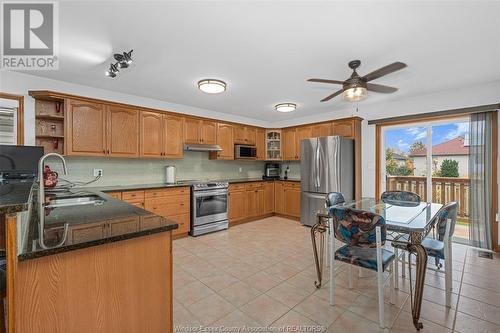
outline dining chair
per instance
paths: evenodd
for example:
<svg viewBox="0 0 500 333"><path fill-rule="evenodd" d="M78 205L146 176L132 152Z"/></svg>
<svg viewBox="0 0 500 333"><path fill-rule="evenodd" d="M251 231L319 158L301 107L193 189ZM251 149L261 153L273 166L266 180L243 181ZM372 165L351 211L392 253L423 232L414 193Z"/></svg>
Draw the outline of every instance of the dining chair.
<svg viewBox="0 0 500 333"><path fill-rule="evenodd" d="M325 201L326 208L343 203L345 203L345 200L343 194L339 192L331 192L326 195L326 203Z"/></svg>
<svg viewBox="0 0 500 333"><path fill-rule="evenodd" d="M421 200L420 196L416 193L408 191L391 190L393 191L387 191L383 192L381 196L381 200L385 203L401 206L415 206L420 204Z"/></svg>
<svg viewBox="0 0 500 333"><path fill-rule="evenodd" d="M437 213L433 224L437 230L437 238L427 237L422 241L422 246L426 249L428 256L433 257L437 268L436 271L443 273L440 269L442 265L439 260L445 260L445 282L446 306L450 307L451 303L452 279L453 268L452 265L453 260L452 247L452 239L457 218L458 206L458 202L447 202ZM408 235L402 235L393 239L392 246L395 248L395 252L398 248L405 250L408 243ZM410 266L412 261L408 260Z"/></svg>
<svg viewBox="0 0 500 333"><path fill-rule="evenodd" d="M379 326L384 329L384 287L385 283L383 271L387 271L390 273L388 278L390 282L390 303L394 304L395 295L392 274L394 268L389 266L394 263L395 256L393 252L384 248L387 233L385 219L381 216L375 213L357 210L346 207L335 206L330 208L332 219L332 225L334 236L332 247L335 249L335 238L345 244L334 252L334 259L330 261L330 288L329 293L330 305L335 305L334 294L335 279L333 275L334 265L335 260L349 264L349 288L352 288L352 266L356 266L375 271L377 272L378 297L379 313Z"/></svg>

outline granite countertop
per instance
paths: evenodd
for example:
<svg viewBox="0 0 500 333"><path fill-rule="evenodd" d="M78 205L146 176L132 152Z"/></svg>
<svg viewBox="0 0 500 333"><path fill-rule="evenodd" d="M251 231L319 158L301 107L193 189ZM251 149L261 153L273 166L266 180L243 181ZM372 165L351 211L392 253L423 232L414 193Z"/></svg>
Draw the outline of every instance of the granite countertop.
<svg viewBox="0 0 500 333"><path fill-rule="evenodd" d="M74 189L69 192L47 195L52 198L75 197L92 195L96 196L100 203L96 205L92 204L87 205L50 208L45 208L45 222L42 241L46 246L41 246L39 226L38 206L35 200L25 216L20 219L18 227L18 260L22 261L59 253L147 235L177 229L178 224L137 207L115 199L101 192L78 189ZM64 235L65 223L69 231Z"/></svg>
<svg viewBox="0 0 500 333"><path fill-rule="evenodd" d="M168 188L185 187L191 185L186 181L179 181L173 184L161 183L140 184L124 185L115 185L96 187L91 187L87 189L89 190L99 191L106 192L121 191L140 190L147 189ZM261 181L275 181L273 180L264 180L261 178L243 178L241 179L225 179L211 180L214 181L226 181L230 184L235 183L254 182ZM291 179L287 179L286 181L300 182L301 179L293 178ZM279 180L284 181L284 178Z"/></svg>
<svg viewBox="0 0 500 333"><path fill-rule="evenodd" d="M33 180L5 180L0 182L0 215L20 212L28 209L30 198L31 191L34 183Z"/></svg>

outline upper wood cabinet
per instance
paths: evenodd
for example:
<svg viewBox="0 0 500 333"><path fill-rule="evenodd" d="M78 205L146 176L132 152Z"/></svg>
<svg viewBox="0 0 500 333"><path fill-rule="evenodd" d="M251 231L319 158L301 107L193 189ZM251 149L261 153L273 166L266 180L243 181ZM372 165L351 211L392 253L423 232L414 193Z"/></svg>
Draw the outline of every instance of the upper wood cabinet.
<svg viewBox="0 0 500 333"><path fill-rule="evenodd" d="M234 145L233 130L233 126L229 124L221 123L217 123L217 143L222 149L222 151L214 152L210 152L209 157L211 159L215 159L234 160Z"/></svg>
<svg viewBox="0 0 500 333"><path fill-rule="evenodd" d="M66 139L66 155L93 156L101 156L106 154L106 110L104 105L96 103L71 99L66 101L66 127L65 131Z"/></svg>
<svg viewBox="0 0 500 333"><path fill-rule="evenodd" d="M333 124L333 135L336 135L350 138L354 138L354 121L350 120L346 120L348 121L334 121Z"/></svg>
<svg viewBox="0 0 500 333"><path fill-rule="evenodd" d="M140 118L140 133L141 137L140 144L140 156L144 157L159 158L183 158L183 145L182 141L183 129L183 118L179 116L164 114L157 112L141 111Z"/></svg>
<svg viewBox="0 0 500 333"><path fill-rule="evenodd" d="M143 157L156 157L160 158L163 157L164 150L163 143L164 139L163 138L164 129L163 120L163 116L161 113L145 111L141 111L140 116L140 155Z"/></svg>
<svg viewBox="0 0 500 333"><path fill-rule="evenodd" d="M114 106L109 106L107 113L107 153L109 156L120 157L135 157L139 156L139 113L137 109Z"/></svg>
<svg viewBox="0 0 500 333"><path fill-rule="evenodd" d="M266 131L263 129L257 129L256 132L256 140L255 144L256 148L256 159L259 160L266 160Z"/></svg>
<svg viewBox="0 0 500 333"><path fill-rule="evenodd" d="M327 122L329 123L321 123L313 125L311 129L311 137L321 137L328 136L332 135L333 131L331 122Z"/></svg>
<svg viewBox="0 0 500 333"><path fill-rule="evenodd" d="M301 151L301 141L312 137L312 127L310 126L303 126L305 127L300 127L296 129L296 159L300 160L301 154L300 149Z"/></svg>
<svg viewBox="0 0 500 333"><path fill-rule="evenodd" d="M253 127L245 126L235 126L234 131L234 143L238 144L242 144L255 145L256 143L257 129Z"/></svg>
<svg viewBox="0 0 500 333"><path fill-rule="evenodd" d="M216 144L217 138L216 134L217 132L217 124L215 121L203 120L193 118L185 117L184 134L184 143L203 144Z"/></svg>
<svg viewBox="0 0 500 333"><path fill-rule="evenodd" d="M168 158L183 158L183 133L184 121L183 117L179 116L171 115L163 115L164 141L164 156Z"/></svg>
<svg viewBox="0 0 500 333"><path fill-rule="evenodd" d="M298 158L296 150L296 132L295 128L288 128L282 131L282 152L283 160L294 160Z"/></svg>

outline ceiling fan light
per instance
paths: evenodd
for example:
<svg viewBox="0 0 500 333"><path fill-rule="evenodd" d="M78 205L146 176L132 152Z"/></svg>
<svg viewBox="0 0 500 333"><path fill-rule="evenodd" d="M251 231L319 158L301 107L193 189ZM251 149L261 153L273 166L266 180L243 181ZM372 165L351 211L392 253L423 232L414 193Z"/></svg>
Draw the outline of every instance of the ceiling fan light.
<svg viewBox="0 0 500 333"><path fill-rule="evenodd" d="M205 80L200 80L198 83L198 88L202 91L206 93L213 94L221 93L225 91L226 89L226 83L223 81L215 79L203 79Z"/></svg>
<svg viewBox="0 0 500 333"><path fill-rule="evenodd" d="M367 97L368 93L366 88L362 86L355 86L357 87L352 87L343 91L342 95L343 99L349 101L354 102L362 100Z"/></svg>
<svg viewBox="0 0 500 333"><path fill-rule="evenodd" d="M295 103L282 103L275 105L275 110L279 112L285 112L283 113L295 111L297 106Z"/></svg>

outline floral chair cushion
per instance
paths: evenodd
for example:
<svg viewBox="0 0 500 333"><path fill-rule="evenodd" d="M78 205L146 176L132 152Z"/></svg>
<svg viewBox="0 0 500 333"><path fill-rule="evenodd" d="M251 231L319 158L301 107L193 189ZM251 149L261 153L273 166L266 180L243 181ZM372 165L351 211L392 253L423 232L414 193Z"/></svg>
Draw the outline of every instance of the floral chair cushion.
<svg viewBox="0 0 500 333"><path fill-rule="evenodd" d="M344 245L335 252L335 259L341 261L365 268L377 271L377 264L376 249L370 248L365 248L354 246ZM394 253L390 251L385 249L381 249L382 253L382 263L383 271L385 271L387 267L392 261L395 257Z"/></svg>
<svg viewBox="0 0 500 333"><path fill-rule="evenodd" d="M432 238L426 237L422 242L422 246L426 249L428 256L440 259L445 259L444 250L444 242ZM399 249L407 250L408 239L408 235L401 235L392 241L392 246Z"/></svg>
<svg viewBox="0 0 500 333"><path fill-rule="evenodd" d="M330 214L332 218L335 237L346 244L353 246L373 248L376 247L376 227L381 226L381 236L382 244L385 244L386 234L386 226L384 218L377 214L369 212L357 210L345 207L334 206L330 208Z"/></svg>
<svg viewBox="0 0 500 333"><path fill-rule="evenodd" d="M340 204L345 202L344 196L339 192L331 192L327 194L326 199L326 206L327 208L332 206Z"/></svg>
<svg viewBox="0 0 500 333"><path fill-rule="evenodd" d="M416 206L420 204L421 200L419 195L413 192L405 191L384 191L381 196L381 200L386 203L401 206Z"/></svg>

